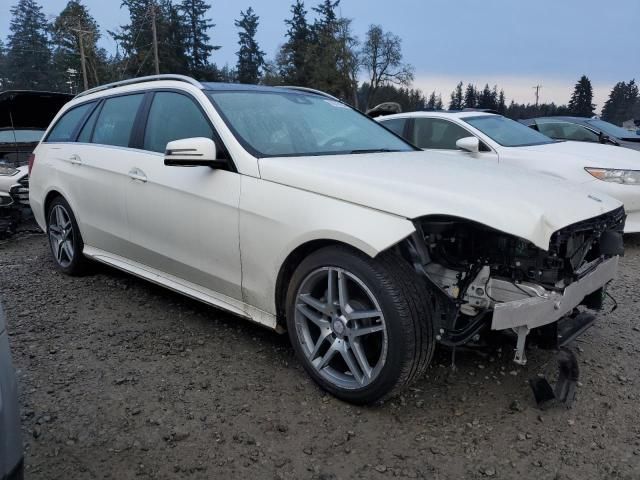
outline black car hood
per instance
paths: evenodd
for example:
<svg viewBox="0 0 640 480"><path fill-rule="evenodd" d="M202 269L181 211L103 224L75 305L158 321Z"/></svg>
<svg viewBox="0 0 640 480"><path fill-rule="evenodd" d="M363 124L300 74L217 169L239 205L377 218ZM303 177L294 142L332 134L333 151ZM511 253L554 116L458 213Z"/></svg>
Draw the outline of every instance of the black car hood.
<svg viewBox="0 0 640 480"><path fill-rule="evenodd" d="M72 99L73 95L62 93L34 91L20 91L14 90L8 91L0 92L0 129L6 128L23 129L46 129L50 123L62 106Z"/></svg>

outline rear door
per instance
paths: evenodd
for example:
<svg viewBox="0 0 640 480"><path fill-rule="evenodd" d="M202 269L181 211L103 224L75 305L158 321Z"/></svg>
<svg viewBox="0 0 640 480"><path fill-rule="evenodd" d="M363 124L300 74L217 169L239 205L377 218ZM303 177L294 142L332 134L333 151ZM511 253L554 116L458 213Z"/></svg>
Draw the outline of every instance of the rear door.
<svg viewBox="0 0 640 480"><path fill-rule="evenodd" d="M176 91L156 91L147 104L148 115L145 126L139 133L140 150L127 159L127 167L133 174L127 183L126 202L133 249L132 255L138 262L192 283L237 299L241 299L241 278L238 223L241 175L232 171L216 170L209 167L170 167L164 165L164 153L168 142L179 139L198 137L212 138L216 142L220 158L227 155L211 123L197 101L187 93Z"/></svg>
<svg viewBox="0 0 640 480"><path fill-rule="evenodd" d="M75 143L70 144L64 155L69 166L67 172L72 179L71 186L75 203L72 207L76 213L85 244L121 256L128 256L129 235L125 204L125 189L129 181L128 171L129 159L134 152L130 147L136 117L143 103L144 92L104 98L86 118L79 132Z"/></svg>

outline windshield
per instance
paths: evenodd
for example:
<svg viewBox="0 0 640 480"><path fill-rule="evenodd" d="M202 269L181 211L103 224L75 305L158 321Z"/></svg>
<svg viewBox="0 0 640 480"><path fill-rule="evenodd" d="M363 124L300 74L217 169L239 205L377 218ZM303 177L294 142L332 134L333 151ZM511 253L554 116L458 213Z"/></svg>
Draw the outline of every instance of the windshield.
<svg viewBox="0 0 640 480"><path fill-rule="evenodd" d="M589 119L584 121L594 127L598 129L603 131L607 135L619 138L631 138L640 137L636 133L617 126L608 122L598 119Z"/></svg>
<svg viewBox="0 0 640 480"><path fill-rule="evenodd" d="M44 134L44 130L0 130L0 144L11 143L38 143Z"/></svg>
<svg viewBox="0 0 640 480"><path fill-rule="evenodd" d="M248 151L259 157L322 155L387 151L412 151L416 149L375 122L342 103L315 94L269 91L209 91L208 95L236 137Z"/></svg>
<svg viewBox="0 0 640 480"><path fill-rule="evenodd" d="M526 126L520 123L498 115L486 115L473 117L463 118L463 120L483 133L502 146L510 147L514 147L538 145L554 143L554 140L541 133Z"/></svg>

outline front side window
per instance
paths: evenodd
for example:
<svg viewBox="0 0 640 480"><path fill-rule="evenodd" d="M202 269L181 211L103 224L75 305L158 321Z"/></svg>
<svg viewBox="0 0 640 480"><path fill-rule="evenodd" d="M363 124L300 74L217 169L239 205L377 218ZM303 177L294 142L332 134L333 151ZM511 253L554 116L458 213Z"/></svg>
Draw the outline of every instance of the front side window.
<svg viewBox="0 0 640 480"><path fill-rule="evenodd" d="M555 141L543 134L520 123L498 115L483 115L463 118L464 121L492 139L497 143L506 147L513 147L539 145L552 143Z"/></svg>
<svg viewBox="0 0 640 480"><path fill-rule="evenodd" d="M408 119L406 118L397 118L395 119L384 120L380 122L380 123L393 132L400 136L404 136L405 127Z"/></svg>
<svg viewBox="0 0 640 480"><path fill-rule="evenodd" d="M457 150L456 143L459 139L472 136L468 131L458 125L447 120L434 118L415 118L411 140L417 146L424 149L434 149Z"/></svg>
<svg viewBox="0 0 640 480"><path fill-rule="evenodd" d="M555 139L561 139L577 141L599 142L599 136L585 127L567 122L542 122L537 125L540 132L549 137Z"/></svg>
<svg viewBox="0 0 640 480"><path fill-rule="evenodd" d="M129 146L131 135L137 112L144 96L143 94L136 94L110 98L105 100L96 123L91 143L124 147Z"/></svg>
<svg viewBox="0 0 640 480"><path fill-rule="evenodd" d="M212 128L202 112L192 99L184 95L172 92L157 92L154 97L148 117L144 138L144 149L156 152L164 152L168 143L175 140L197 137L213 138Z"/></svg>
<svg viewBox="0 0 640 480"><path fill-rule="evenodd" d="M73 137L78 127L80 122L91 108L94 106L95 102L84 104L69 110L61 117L48 135L46 141L49 142L70 142L74 141Z"/></svg>
<svg viewBox="0 0 640 480"><path fill-rule="evenodd" d="M210 91L208 94L214 105L236 137L248 151L259 157L324 155L389 151L413 151L413 147L393 134L373 120L337 101L318 95L284 91L240 91Z"/></svg>

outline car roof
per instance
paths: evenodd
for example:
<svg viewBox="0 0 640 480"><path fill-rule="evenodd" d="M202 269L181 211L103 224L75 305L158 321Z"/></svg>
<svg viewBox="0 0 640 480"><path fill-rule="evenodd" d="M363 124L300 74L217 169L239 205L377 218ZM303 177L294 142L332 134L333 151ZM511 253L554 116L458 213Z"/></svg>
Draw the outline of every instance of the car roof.
<svg viewBox="0 0 640 480"><path fill-rule="evenodd" d="M461 119L466 118L482 116L500 116L495 114L483 111L473 111L423 111L405 112L397 114L389 115L377 118L376 120L381 121L397 118L457 118Z"/></svg>

